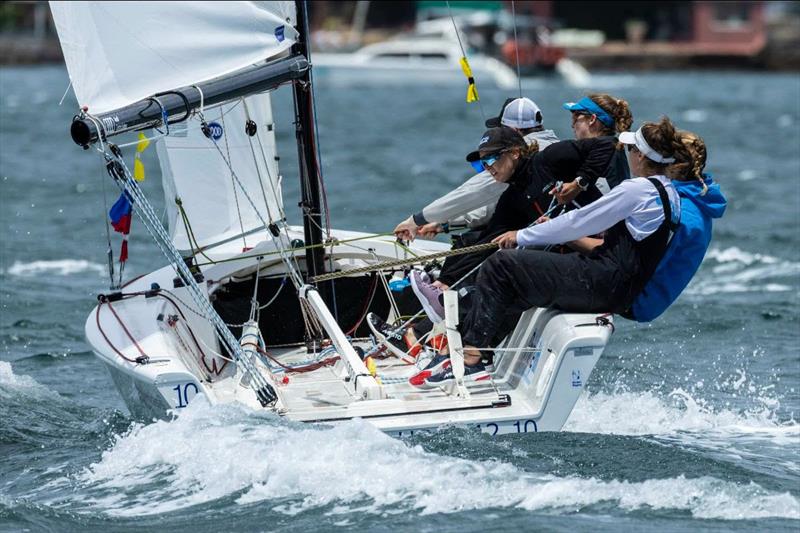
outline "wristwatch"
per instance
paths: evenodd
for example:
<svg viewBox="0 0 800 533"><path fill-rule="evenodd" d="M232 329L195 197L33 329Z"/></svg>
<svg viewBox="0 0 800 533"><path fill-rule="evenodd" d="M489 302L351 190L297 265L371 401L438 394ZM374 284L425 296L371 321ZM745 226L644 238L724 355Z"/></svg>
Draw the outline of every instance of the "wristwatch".
<svg viewBox="0 0 800 533"><path fill-rule="evenodd" d="M575 180L576 183L582 191L586 191L588 188L590 184L589 180L586 178L581 176L577 176Z"/></svg>

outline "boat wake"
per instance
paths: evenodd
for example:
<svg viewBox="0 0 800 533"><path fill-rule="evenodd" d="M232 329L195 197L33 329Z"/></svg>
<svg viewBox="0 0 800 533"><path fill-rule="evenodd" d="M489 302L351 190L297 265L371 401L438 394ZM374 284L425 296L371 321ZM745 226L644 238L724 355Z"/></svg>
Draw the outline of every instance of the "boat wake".
<svg viewBox="0 0 800 533"><path fill-rule="evenodd" d="M475 460L440 455L424 450L421 446L390 438L360 419L330 427L287 423L270 415L255 414L240 407L212 407L197 399L173 421L134 426L103 453L101 458L71 480L79 486L74 504L83 512L101 512L112 516L129 517L170 512L227 498L239 505L266 504L272 512L291 516L323 509L326 515L346 515L350 513L394 514L400 509L421 515L493 508L505 508L566 513L611 503L625 513L645 508L685 511L695 517L734 520L765 517L800 518L800 501L791 494L769 491L756 484L737 484L707 476L691 479L682 476L633 482L535 473L497 459Z"/></svg>

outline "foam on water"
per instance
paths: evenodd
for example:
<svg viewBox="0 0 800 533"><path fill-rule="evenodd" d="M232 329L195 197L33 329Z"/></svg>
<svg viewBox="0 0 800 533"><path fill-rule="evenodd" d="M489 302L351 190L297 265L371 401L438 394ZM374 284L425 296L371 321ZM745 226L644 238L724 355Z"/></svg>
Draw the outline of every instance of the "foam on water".
<svg viewBox="0 0 800 533"><path fill-rule="evenodd" d="M13 276L29 277L41 274L45 274L66 276L88 272L96 272L101 275L105 273L105 269L102 265L85 260L73 259L61 259L59 260L41 260L29 262L25 262L15 261L13 265L7 269L6 274Z"/></svg>
<svg viewBox="0 0 800 533"><path fill-rule="evenodd" d="M16 390L16 391L28 389L38 390L44 387L29 376L23 375L18 375L14 373L10 363L4 361L0 361L0 389L12 390Z"/></svg>
<svg viewBox="0 0 800 533"><path fill-rule="evenodd" d="M790 284L777 282L794 278L800 275L800 263L785 260L763 254L747 252L737 247L732 247L721 250L716 248L709 250L704 260L704 267L686 289L687 294L706 295L721 293L752 292L756 291L775 292L794 290Z"/></svg>
<svg viewBox="0 0 800 533"><path fill-rule="evenodd" d="M800 501L789 493L770 492L755 484L741 485L709 477L688 479L683 476L642 482L606 481L593 478L561 477L527 471L499 460L470 460L438 455L387 436L365 422L356 420L329 427L292 424L232 407L212 407L197 399L174 421L135 426L102 455L101 459L77 476L76 503L88 511L99 511L118 516L134 516L168 512L229 496L241 504L262 503L273 511L291 515L322 508L329 514L368 513L383 515L401 511L423 514L504 507L572 513L581 508L610 501L625 512L647 507L687 512L696 517L737 520L764 517L800 518Z"/></svg>
<svg viewBox="0 0 800 533"><path fill-rule="evenodd" d="M564 428L565 431L626 435L673 435L679 433L695 433L704 437L715 434L719 435L751 437L768 439L777 445L796 446L800 437L800 424L794 421L780 421L775 414L775 401L765 398L762 402L762 408L744 412L715 408L705 401L682 389L675 389L665 398L651 391L582 394Z"/></svg>

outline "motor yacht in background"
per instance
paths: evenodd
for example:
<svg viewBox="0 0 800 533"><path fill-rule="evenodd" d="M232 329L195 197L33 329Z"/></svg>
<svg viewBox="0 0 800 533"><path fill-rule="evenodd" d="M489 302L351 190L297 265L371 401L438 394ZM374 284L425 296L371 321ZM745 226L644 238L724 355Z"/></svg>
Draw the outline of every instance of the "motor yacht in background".
<svg viewBox="0 0 800 533"><path fill-rule="evenodd" d="M313 55L313 65L317 74L335 82L349 81L424 84L450 83L463 85L464 77L459 64L462 54L458 41L454 38L433 35L418 34L403 36L365 46L352 53L317 53ZM478 53L469 53L469 62L475 77L481 84L489 82L502 89L512 89L518 87L518 79L514 70L500 60Z"/></svg>

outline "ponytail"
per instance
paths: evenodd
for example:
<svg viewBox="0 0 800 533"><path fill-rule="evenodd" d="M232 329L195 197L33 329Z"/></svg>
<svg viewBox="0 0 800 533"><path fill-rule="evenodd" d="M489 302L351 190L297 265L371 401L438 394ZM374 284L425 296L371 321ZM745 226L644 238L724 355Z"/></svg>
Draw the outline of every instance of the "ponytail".
<svg viewBox="0 0 800 533"><path fill-rule="evenodd" d="M633 117L629 105L625 100L616 98L608 94L602 93L588 94L588 97L610 115L614 120L614 132L619 133L629 130L633 122Z"/></svg>
<svg viewBox="0 0 800 533"><path fill-rule="evenodd" d="M678 131L677 136L680 146L676 149L675 154L676 162L669 166L667 170L667 175L672 179L683 181L689 181L698 180L703 187L702 196L707 192L708 188L704 180L704 170L707 160L707 149L704 140L695 133L687 131Z"/></svg>

